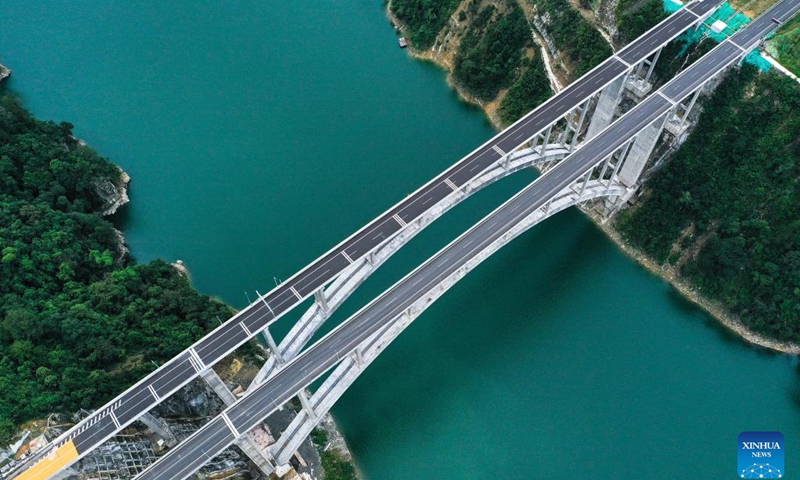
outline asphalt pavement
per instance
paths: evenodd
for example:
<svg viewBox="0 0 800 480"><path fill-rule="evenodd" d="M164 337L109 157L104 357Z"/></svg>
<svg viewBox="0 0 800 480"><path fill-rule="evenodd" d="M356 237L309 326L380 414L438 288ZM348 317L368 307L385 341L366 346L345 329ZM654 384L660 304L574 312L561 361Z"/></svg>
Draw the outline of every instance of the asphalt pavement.
<svg viewBox="0 0 800 480"><path fill-rule="evenodd" d="M776 26L772 19L787 20L800 8L800 0L785 0L716 48L582 147L459 238L286 365L274 375L166 455L136 478L145 480L185 478L203 465L207 459L231 444L238 435L249 430L269 414L354 351L357 346L403 313L409 306L526 217L543 206L554 196L631 139L638 132L661 117L677 103L718 72L736 62L745 51Z"/></svg>
<svg viewBox="0 0 800 480"><path fill-rule="evenodd" d="M628 70L629 66L647 57L688 28L701 16L716 8L720 1L700 0L691 3L593 69L561 92L468 155L303 269L217 328L184 352L163 365L125 392L98 410L53 442L51 446L29 459L17 472L21 472L49 453L72 441L81 457L199 375L202 370L214 364L332 280L351 264L363 258L424 213L433 205L476 177L499 160L506 153L511 152L561 118Z"/></svg>

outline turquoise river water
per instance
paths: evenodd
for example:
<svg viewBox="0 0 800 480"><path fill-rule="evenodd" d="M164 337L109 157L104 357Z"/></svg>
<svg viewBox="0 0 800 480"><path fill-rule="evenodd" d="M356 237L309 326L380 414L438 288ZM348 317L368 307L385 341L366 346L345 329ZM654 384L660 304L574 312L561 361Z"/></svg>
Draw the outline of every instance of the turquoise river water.
<svg viewBox="0 0 800 480"><path fill-rule="evenodd" d="M411 59L399 48L379 0L128 2L5 0L0 8L0 55L14 73L7 86L40 118L74 122L76 134L131 173L131 204L115 217L138 261L184 259L198 289L241 308L257 288L262 292L293 273L494 134L481 112L460 103L436 67ZM780 430L786 435L788 479L800 471L800 387L795 359L748 346L717 326L714 321L622 253L578 211L567 211L539 225L488 260L418 319L364 374L333 409L361 470L368 480L431 479L604 479L735 478L737 435L743 431ZM495 185L459 207L421 235L369 280L333 320L341 320L534 178L524 172ZM299 312L279 322L284 332Z"/></svg>

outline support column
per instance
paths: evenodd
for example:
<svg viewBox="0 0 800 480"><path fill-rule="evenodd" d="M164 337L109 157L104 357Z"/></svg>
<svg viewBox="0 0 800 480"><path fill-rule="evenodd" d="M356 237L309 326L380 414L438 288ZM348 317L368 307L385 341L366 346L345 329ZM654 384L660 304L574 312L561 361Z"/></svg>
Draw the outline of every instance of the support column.
<svg viewBox="0 0 800 480"><path fill-rule="evenodd" d="M166 423L152 415L150 412L146 412L137 419L143 423L143 424L151 430L159 437L164 440L167 447L171 447L177 444L177 439L171 431Z"/></svg>
<svg viewBox="0 0 800 480"><path fill-rule="evenodd" d="M655 65L658 60L659 57L662 50L662 48L660 48L660 49L656 51L655 55L652 61L650 61L650 62L647 73L644 80L648 84Z"/></svg>
<svg viewBox="0 0 800 480"><path fill-rule="evenodd" d="M674 136L677 138L681 137L687 129L689 125L688 116L691 112L704 86L700 86L694 93L689 101L688 105L679 104L678 109L675 109L674 113L666 125L666 129ZM682 110L682 114L679 115L678 110Z"/></svg>
<svg viewBox="0 0 800 480"><path fill-rule="evenodd" d="M297 395L298 399L299 399L303 409L306 413L312 420L316 420L317 416L313 409L309 399L308 395L305 390L301 390Z"/></svg>
<svg viewBox="0 0 800 480"><path fill-rule="evenodd" d="M236 444L261 471L268 476L276 469L268 457L266 453L247 432L236 440ZM227 386L215 371L211 367L200 373L202 377L226 405L230 406L236 402L236 398Z"/></svg>
<svg viewBox="0 0 800 480"><path fill-rule="evenodd" d="M260 333L264 339L265 339L272 354L270 358L275 358L279 364L285 363L283 356L274 339L270 332L268 327L265 327ZM272 309L260 293L256 289L256 292L260 299L268 308L272 313ZM274 317L274 311L273 314Z"/></svg>
<svg viewBox="0 0 800 480"><path fill-rule="evenodd" d="M593 114L586 136L587 140L591 139L612 123L617 107L621 98L627 76L627 74L618 78L604 88L601 93Z"/></svg>
<svg viewBox="0 0 800 480"><path fill-rule="evenodd" d="M591 97L584 102L573 109L574 110L567 114L565 118L566 122L566 128L560 133L557 143L568 149L570 153L574 150L574 148L577 143L577 139L581 132L585 119ZM569 139L570 132L573 132L573 137Z"/></svg>
<svg viewBox="0 0 800 480"><path fill-rule="evenodd" d="M323 291L319 292L325 303L318 301L313 304L293 326L287 335L273 351L280 353L282 359L290 360L295 357L322 324L381 263L385 260L371 253L369 259L352 265L348 270L344 272L329 286ZM252 382L251 387L258 385L274 373L281 364L280 360L272 354L267 360ZM272 349L273 340L269 345Z"/></svg>
<svg viewBox="0 0 800 480"><path fill-rule="evenodd" d="M652 90L652 85L649 80L650 80L655 65L661 53L661 48L654 53L654 54L652 59L648 58L643 59L635 68L635 71L627 85L632 92L638 101L643 98ZM642 72L645 68L644 77L642 77Z"/></svg>
<svg viewBox="0 0 800 480"><path fill-rule="evenodd" d="M577 126L574 130L574 133L569 146L569 152L572 153L577 143L578 138L582 130L585 120L589 104L591 99L587 99L585 103L581 105L578 109L580 116Z"/></svg>
<svg viewBox="0 0 800 480"><path fill-rule="evenodd" d="M582 185L579 195L579 198L582 198L586 190L588 184L591 178L592 173L594 170L594 166L593 168L587 171L584 179Z"/></svg>
<svg viewBox="0 0 800 480"><path fill-rule="evenodd" d="M330 309L326 298L324 294L324 290L321 288L314 292L315 301L326 315L330 313Z"/></svg>
<svg viewBox="0 0 800 480"><path fill-rule="evenodd" d="M349 355L340 363L311 397L308 401L309 409L304 408L292 421L275 444L270 447L270 451L279 465L285 465L307 437L333 405L367 367L417 316L404 312L382 329L370 337L357 347L357 351L361 351L360 362L356 355Z"/></svg>
<svg viewBox="0 0 800 480"><path fill-rule="evenodd" d="M548 127L544 136L543 142L541 146L541 149L539 153L542 156L544 156L552 131L553 125L552 125Z"/></svg>
<svg viewBox="0 0 800 480"><path fill-rule="evenodd" d="M628 152L627 157L623 159L623 165L619 172L619 179L622 184L629 188L634 186L638 181L641 174L663 130L667 119L672 116L673 112L669 111L641 131L637 136Z"/></svg>

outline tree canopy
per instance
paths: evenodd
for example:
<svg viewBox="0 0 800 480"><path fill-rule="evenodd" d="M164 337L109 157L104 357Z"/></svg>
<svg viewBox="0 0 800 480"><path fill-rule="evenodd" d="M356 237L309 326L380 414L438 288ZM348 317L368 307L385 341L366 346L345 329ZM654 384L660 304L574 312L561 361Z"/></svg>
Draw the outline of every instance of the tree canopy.
<svg viewBox="0 0 800 480"><path fill-rule="evenodd" d="M226 318L231 312L226 306L196 292L184 276L162 260L140 265L126 255L117 230L98 213L105 201L97 192L99 182L119 183L120 169L90 149L82 146L72 135L72 124L39 121L31 116L16 99L6 95L0 99L0 441L7 441L18 423L56 411L67 412L99 406L151 371L155 364L168 360L217 324L216 317Z"/></svg>
<svg viewBox="0 0 800 480"><path fill-rule="evenodd" d="M454 61L453 76L461 86L481 100L488 101L494 99L500 90L510 85L518 75L524 48L531 42L528 24L522 11L516 4L512 4L509 11L502 15L496 15L497 9L492 5L483 8L477 15L466 32Z"/></svg>
<svg viewBox="0 0 800 480"><path fill-rule="evenodd" d="M800 87L784 75L759 73L755 67L744 65L741 70L730 74L703 105L704 111L695 130L670 162L649 180L639 206L621 214L618 225L626 238L659 261L676 264L683 257L681 272L707 296L720 301L753 330L781 340L800 341L800 165Z"/></svg>

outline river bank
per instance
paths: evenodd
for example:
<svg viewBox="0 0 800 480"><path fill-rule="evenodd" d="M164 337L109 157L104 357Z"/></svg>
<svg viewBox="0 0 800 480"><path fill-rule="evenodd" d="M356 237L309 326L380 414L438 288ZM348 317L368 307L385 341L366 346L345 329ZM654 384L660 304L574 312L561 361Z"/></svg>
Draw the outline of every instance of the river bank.
<svg viewBox="0 0 800 480"><path fill-rule="evenodd" d="M800 346L789 342L784 342L763 336L747 328L740 320L717 301L708 298L704 296L672 266L668 264L659 264L649 256L627 243L613 225L613 221L607 221L589 208L580 208L606 236L611 240L629 257L653 274L666 281L684 297L707 312L721 325L737 335L747 343L790 355L800 354Z"/></svg>
<svg viewBox="0 0 800 480"><path fill-rule="evenodd" d="M610 222L596 214L591 208L581 208L597 227L627 255L653 274L666 281L684 297L707 312L721 325L748 343L779 352L793 355L800 354L800 346L763 336L747 328L737 317L718 301L706 297L694 286L680 275L680 271L668 264L660 265L652 258L626 242L614 226L614 221ZM487 103L479 101L467 93L455 83L452 77L452 59L457 48L448 49L443 55L440 48L438 52L434 48L428 51L421 51L412 47L408 53L416 59L431 62L447 72L447 82L458 94L461 100L480 107L498 132L504 127L496 113L506 91L501 92L495 100ZM548 75L556 93L560 90L561 84L550 68L550 60L546 50L537 36L536 41L545 60ZM385 9L388 18L395 29L402 33L404 24L392 13L388 2ZM628 208L627 204L621 208Z"/></svg>
<svg viewBox="0 0 800 480"><path fill-rule="evenodd" d="M435 44L430 50L421 50L410 44L405 50L415 59L432 63L447 72L446 82L448 86L455 90L462 101L480 108L494 128L499 131L503 128L501 120L497 114L497 110L508 89L501 90L496 98L490 102L484 102L476 98L467 92L454 81L452 73L453 67L453 60L458 47L457 45L458 40L454 40L456 44L450 43L451 38L449 34L438 48ZM403 33L404 23L391 12L391 0L385 4L385 12L393 28L399 33ZM459 6L453 16L457 16L462 6Z"/></svg>

